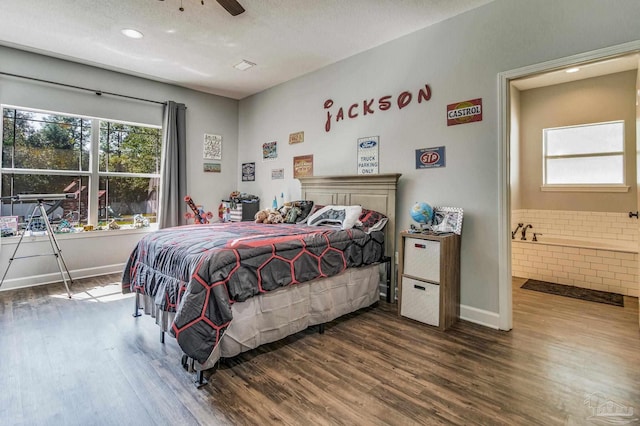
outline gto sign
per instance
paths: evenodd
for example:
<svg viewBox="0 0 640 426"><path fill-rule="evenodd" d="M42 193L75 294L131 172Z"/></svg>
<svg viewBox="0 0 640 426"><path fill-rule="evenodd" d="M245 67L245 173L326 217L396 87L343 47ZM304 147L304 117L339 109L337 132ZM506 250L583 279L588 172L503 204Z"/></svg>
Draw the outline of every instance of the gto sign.
<svg viewBox="0 0 640 426"><path fill-rule="evenodd" d="M470 100L447 105L447 125L449 126L473 122L482 121L482 98Z"/></svg>

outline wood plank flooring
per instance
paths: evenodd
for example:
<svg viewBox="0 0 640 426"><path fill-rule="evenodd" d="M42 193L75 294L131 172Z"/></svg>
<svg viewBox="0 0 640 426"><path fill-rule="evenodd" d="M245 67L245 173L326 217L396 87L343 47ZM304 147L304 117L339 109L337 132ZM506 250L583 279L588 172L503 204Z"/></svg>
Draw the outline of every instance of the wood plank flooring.
<svg viewBox="0 0 640 426"><path fill-rule="evenodd" d="M471 424L538 425L588 424L595 402L609 400L640 412L640 333L638 327L638 299L626 297L624 308L560 297L519 289L520 281L514 280L514 330L505 333L462 321L445 333L396 315L396 306L384 302L328 324L322 336L314 327L284 340L243 354L220 365L210 379L210 384L198 391L180 364L180 350L169 335L164 345L159 342L159 331L150 317L132 318L133 298L120 295L117 274L74 282L74 299L68 300L61 284L0 293L0 425L203 425L226 424L253 425L348 425Z"/></svg>

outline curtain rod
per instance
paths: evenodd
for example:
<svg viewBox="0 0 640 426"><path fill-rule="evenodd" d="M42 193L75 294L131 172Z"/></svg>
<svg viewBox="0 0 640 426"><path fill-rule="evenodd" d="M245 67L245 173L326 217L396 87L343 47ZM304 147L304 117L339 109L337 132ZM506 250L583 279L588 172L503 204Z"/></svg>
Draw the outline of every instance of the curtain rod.
<svg viewBox="0 0 640 426"><path fill-rule="evenodd" d="M94 93L98 96L107 95L140 101L158 104L162 105L166 105L166 102L163 102L152 100L136 97L110 92L86 88L84 87L67 84L31 77L8 73L0 71L0 75L30 80L48 84L61 86L90 92Z"/></svg>

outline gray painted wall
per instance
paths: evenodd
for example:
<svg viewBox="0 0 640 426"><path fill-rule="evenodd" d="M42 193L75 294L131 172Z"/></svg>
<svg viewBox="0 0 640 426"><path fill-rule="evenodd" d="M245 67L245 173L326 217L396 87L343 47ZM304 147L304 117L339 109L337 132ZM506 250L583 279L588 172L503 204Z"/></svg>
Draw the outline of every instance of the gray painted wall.
<svg viewBox="0 0 640 426"><path fill-rule="evenodd" d="M546 87L522 91L520 98L520 112L521 122L520 137L519 186L521 201L519 208L526 209L587 211L624 213L636 210L636 131L635 108L636 91L635 86L637 70L624 72ZM542 181L542 141L543 129L590 123L605 122L624 119L625 131L625 164L626 184L630 186L629 191L620 193L604 192L543 192L540 188Z"/></svg>
<svg viewBox="0 0 640 426"><path fill-rule="evenodd" d="M78 86L164 102L170 100L186 104L188 172L188 189L195 202L216 213L221 199L236 189L237 173L238 101L110 71L0 46L0 71ZM75 90L0 75L0 104L87 115L96 117L155 125L162 125L162 106ZM78 238L74 236L60 236L60 245L72 274L85 276L121 270L131 250L142 234L138 232L126 232L117 237L113 234L103 237L93 235L89 238ZM3 289L58 280L55 258L49 261L42 257L42 261L15 260ZM222 173L203 173L202 144L205 132L223 135ZM0 274L4 270L15 247L14 242L2 238L0 250ZM18 255L29 254L37 250L40 239L26 239Z"/></svg>
<svg viewBox="0 0 640 426"><path fill-rule="evenodd" d="M299 182L292 179L292 156L313 153L315 175L356 174L356 138L375 135L380 136L380 173L401 172L397 213L399 230L410 225L409 208L417 201L461 207L465 210L462 244L461 299L463 305L491 312L498 312L498 224L499 208L497 75L501 72L640 39L640 28L637 24L640 8L638 0L619 0L614 4L597 0L497 0L489 4L240 101L238 163L256 161L256 183L239 183L240 190L255 193L268 200L283 192L288 199L299 197ZM406 89L415 92L426 84L432 87L432 100L419 104L415 100L401 111L397 108L332 124L332 131L324 132L325 100L331 98L337 106L347 106L366 99L398 94ZM446 104L475 98L483 98L484 121L476 123L446 127ZM446 145L447 167L435 170L415 170L414 149ZM261 162L261 144L274 140L279 142L279 159L272 162ZM286 143L289 133L305 130L305 143L293 145ZM285 181L270 181L270 169L285 167Z"/></svg>

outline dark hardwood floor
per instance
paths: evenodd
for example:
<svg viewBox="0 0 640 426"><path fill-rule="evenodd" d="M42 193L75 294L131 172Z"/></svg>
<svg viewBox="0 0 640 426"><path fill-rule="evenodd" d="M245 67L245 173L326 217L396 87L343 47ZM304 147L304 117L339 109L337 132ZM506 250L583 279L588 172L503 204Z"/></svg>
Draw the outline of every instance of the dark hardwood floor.
<svg viewBox="0 0 640 426"><path fill-rule="evenodd" d="M133 297L120 295L117 274L74 282L72 300L67 299L62 284L0 293L0 425L157 425L226 424L256 425L391 424L497 424L514 425L597 424L602 418L589 419L597 402L608 401L640 412L640 333L638 327L638 299L626 297L624 308L521 290L514 279L514 330L505 333L462 321L444 333L396 315L395 305L381 304L330 323L322 336L313 328L281 341L249 352L220 365L207 386L198 390L180 364L180 350L171 336L161 345L158 330L151 317L132 318Z"/></svg>

